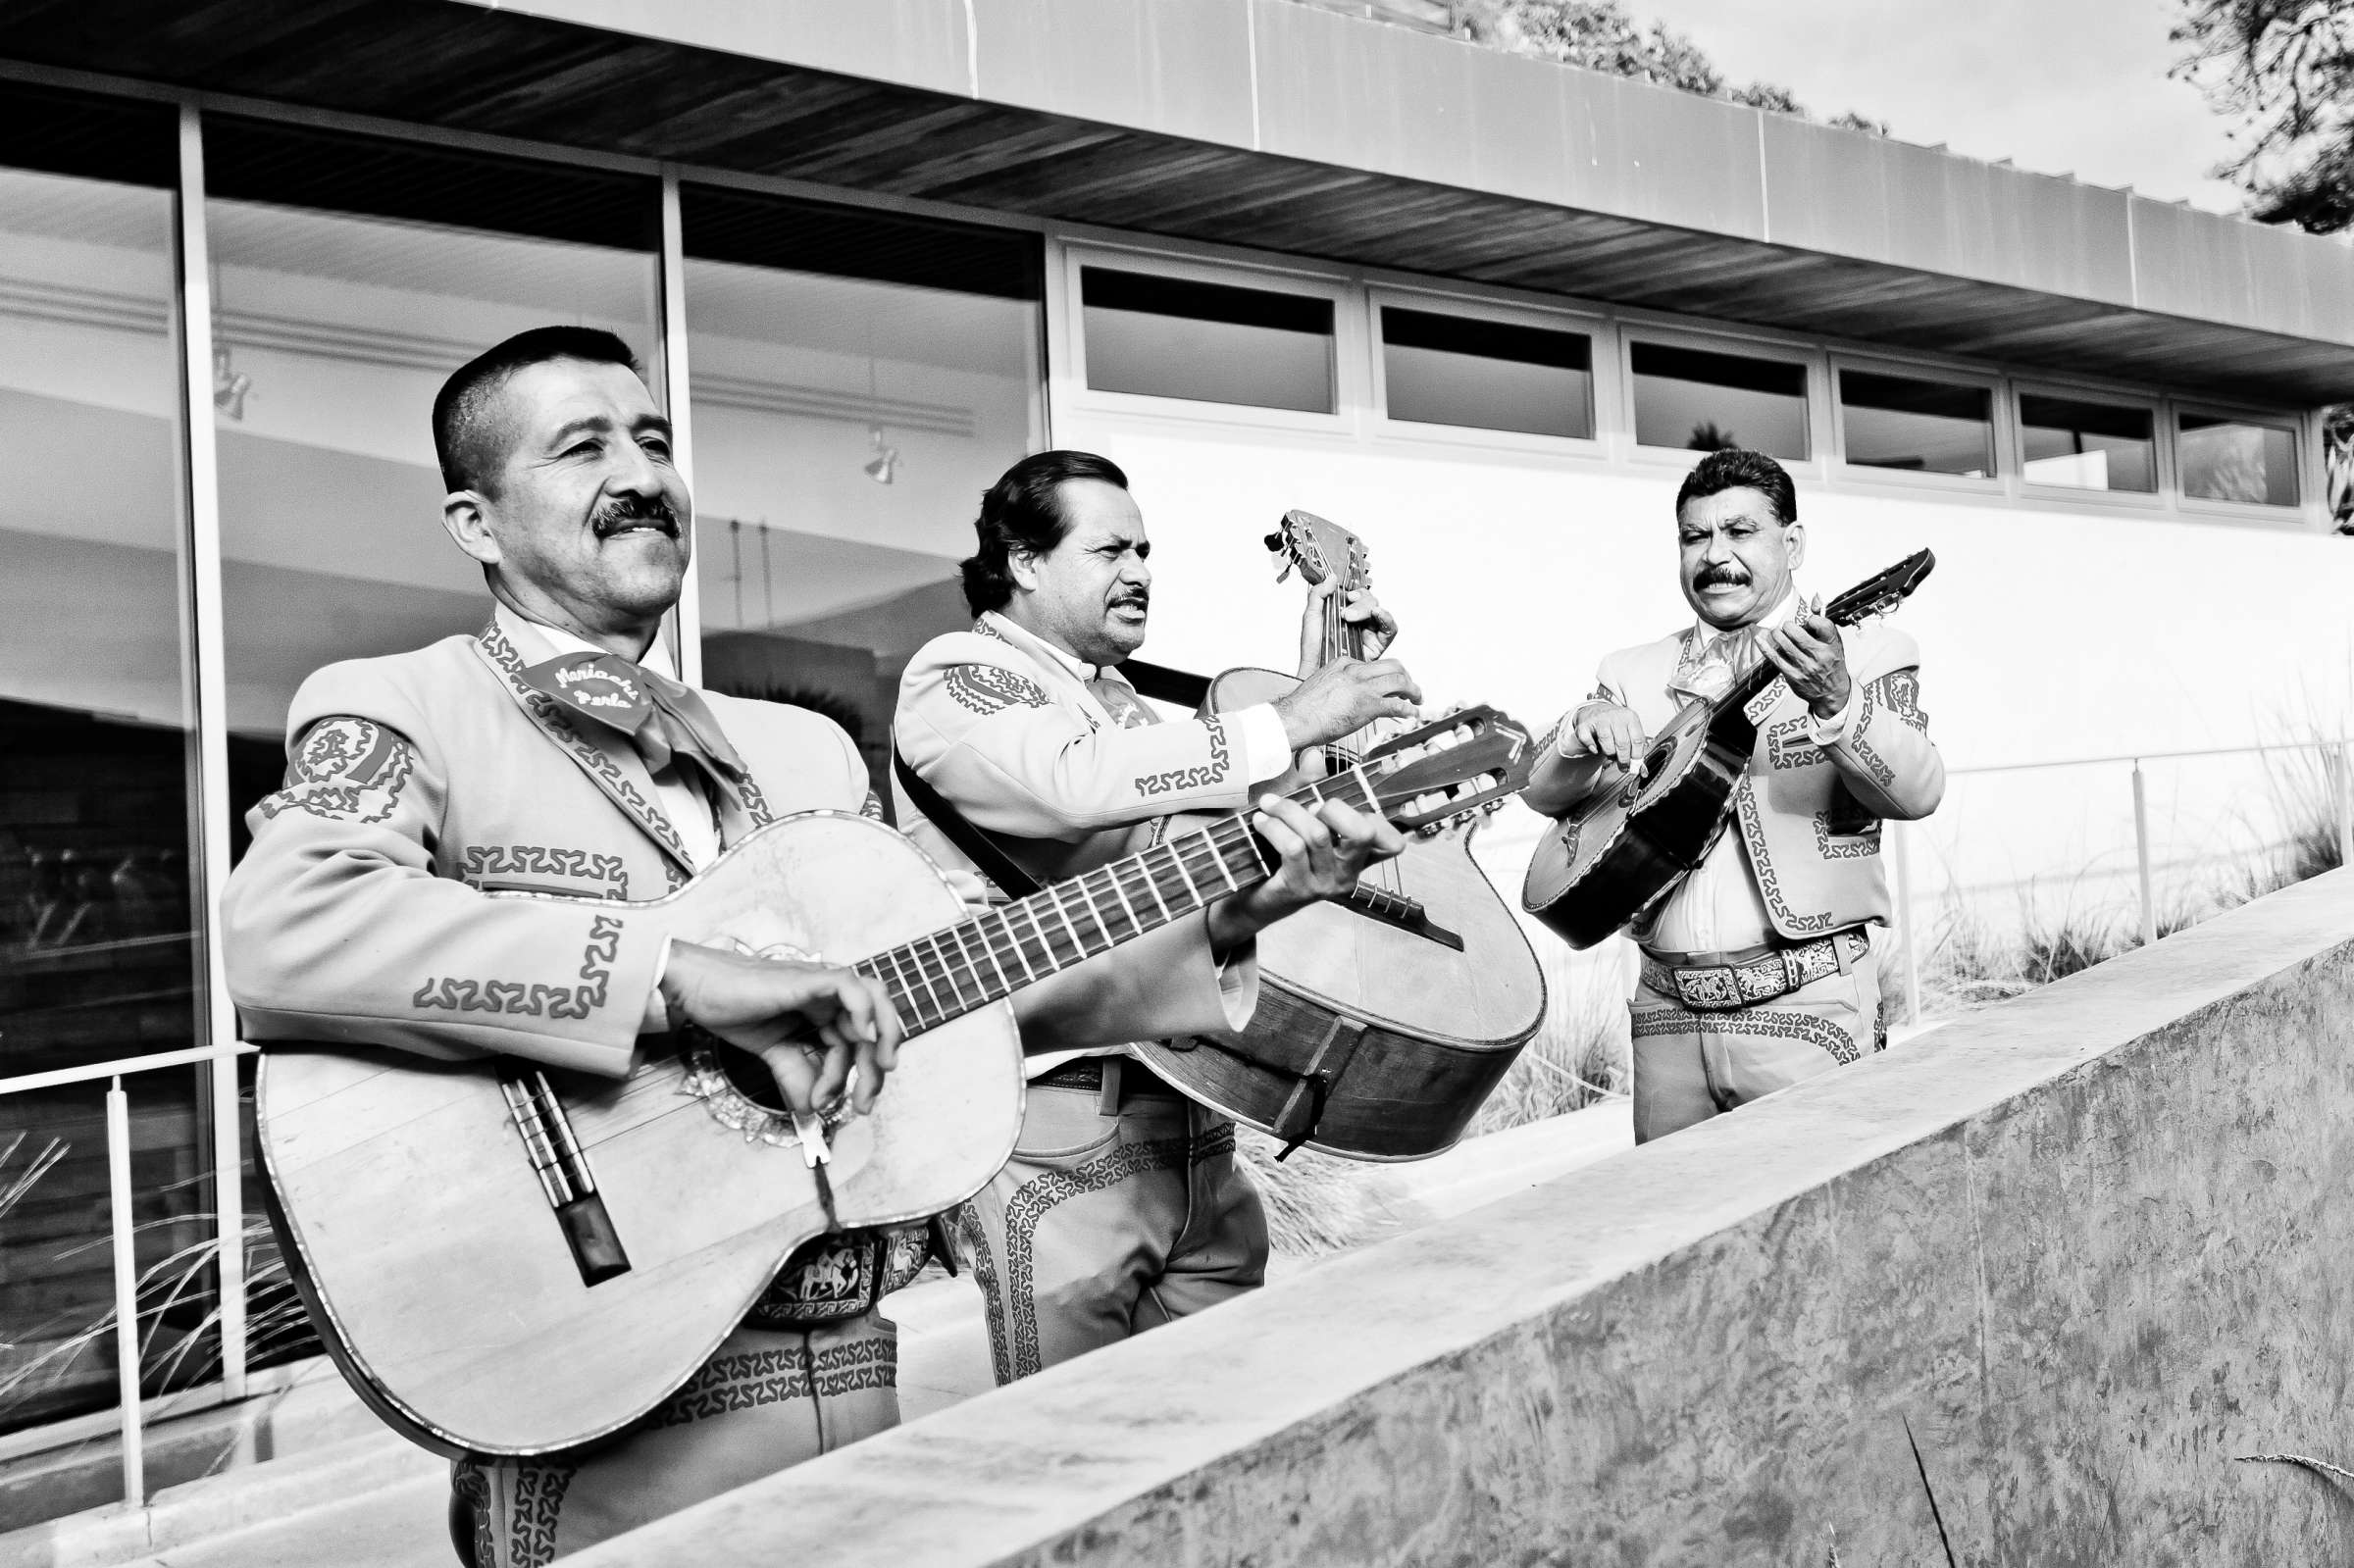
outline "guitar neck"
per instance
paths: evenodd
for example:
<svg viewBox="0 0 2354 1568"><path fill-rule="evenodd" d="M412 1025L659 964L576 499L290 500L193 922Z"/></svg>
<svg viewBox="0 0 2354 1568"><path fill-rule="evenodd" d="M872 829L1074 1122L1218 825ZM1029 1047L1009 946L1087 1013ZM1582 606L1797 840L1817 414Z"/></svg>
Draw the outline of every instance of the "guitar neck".
<svg viewBox="0 0 2354 1568"><path fill-rule="evenodd" d="M1162 927L1267 879L1274 870L1245 815L1239 814L963 922L869 957L852 967L885 985L908 1035L920 1034L1000 1000L1015 991ZM1381 809L1361 769L1352 770L1292 791L1289 798L1312 809L1329 799L1375 814Z"/></svg>

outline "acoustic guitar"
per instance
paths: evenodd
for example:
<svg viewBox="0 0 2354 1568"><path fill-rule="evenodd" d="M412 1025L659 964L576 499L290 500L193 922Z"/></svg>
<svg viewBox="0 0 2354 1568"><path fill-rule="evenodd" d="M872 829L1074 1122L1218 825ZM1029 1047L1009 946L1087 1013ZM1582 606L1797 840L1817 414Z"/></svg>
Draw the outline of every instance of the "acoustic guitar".
<svg viewBox="0 0 2354 1568"><path fill-rule="evenodd" d="M1756 699L1779 677L1778 668L1760 654L1720 696L1688 703L1659 732L1635 772L1608 782L1540 839L1523 880L1523 907L1577 949L1591 947L1648 911L1705 859L1726 827L1757 742ZM1839 596L1824 609L1825 618L1842 629L1891 611L1921 584L1934 566L1933 554L1924 548Z"/></svg>
<svg viewBox="0 0 2354 1568"><path fill-rule="evenodd" d="M975 917L920 849L883 825L849 813L787 817L748 835L684 887L647 905L675 937L770 956L846 961L887 987L908 1040L872 1115L791 1116L760 1060L691 1029L666 1052L649 1039L625 1079L601 1079L504 1058L449 1063L392 1050L273 1044L261 1059L256 1091L259 1149L282 1250L318 1333L360 1396L402 1435L437 1453L536 1454L607 1436L642 1416L694 1373L798 1245L827 1230L918 1220L969 1197L1004 1163L1020 1126L1024 1081L1010 993L1265 879L1275 859L1239 814ZM1305 804L1337 799L1410 830L1443 824L1524 785L1530 736L1509 718L1482 708L1456 715L1368 753L1360 765L1291 792ZM584 922L615 905L584 903Z"/></svg>
<svg viewBox="0 0 2354 1568"><path fill-rule="evenodd" d="M1261 998L1245 1031L1140 1046L1154 1070L1196 1100L1283 1140L1285 1155L1303 1144L1356 1161L1424 1159L1453 1145L1543 1020L1546 995L1544 976L1517 919L1468 853L1476 818L1426 826L1402 856L1368 872L1351 899L1316 905L1259 937ZM1370 585L1365 548L1350 531L1305 512L1292 511L1266 543L1310 583L1337 577L1340 589L1325 599L1320 662L1364 656L1362 632L1340 616L1348 591ZM1273 671L1237 668L1213 680L1204 710L1231 711L1283 697L1302 682ZM1327 765L1345 771L1357 754L1346 743L1325 748Z"/></svg>

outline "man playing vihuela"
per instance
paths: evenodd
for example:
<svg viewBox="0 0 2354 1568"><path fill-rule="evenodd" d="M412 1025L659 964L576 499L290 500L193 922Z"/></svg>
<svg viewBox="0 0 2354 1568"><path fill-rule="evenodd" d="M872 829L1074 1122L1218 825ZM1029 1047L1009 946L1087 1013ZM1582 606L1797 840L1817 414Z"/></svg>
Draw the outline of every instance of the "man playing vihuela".
<svg viewBox="0 0 2354 1568"><path fill-rule="evenodd" d="M1639 764L1653 735L1686 703L1722 694L1761 656L1781 673L1751 705L1759 739L1736 796L1735 820L1702 863L1629 930L1642 952L1640 984L1631 1001L1634 1133L1639 1141L1669 1134L1882 1048L1876 963L1866 928L1888 923L1890 900L1880 858L1882 821L1925 818L1941 800L1945 773L1919 705L1919 651L1910 635L1884 623L1841 633L1793 583L1806 550L1790 477L1768 456L1723 449L1699 462L1676 495L1681 586L1698 624L1604 659L1593 697L1563 718L1541 754L1523 798L1557 819Z"/></svg>
<svg viewBox="0 0 2354 1568"><path fill-rule="evenodd" d="M833 1103L855 1069L854 1109L886 1113L899 1024L882 987L845 968L754 958L669 938L663 907L633 907L681 885L750 831L793 812L874 810L862 760L844 732L813 712L686 687L659 631L690 567L691 506L662 419L623 342L602 330L547 327L501 343L451 376L432 413L448 534L483 567L494 606L479 634L319 670L293 698L284 785L251 811L252 846L226 890L229 981L249 1039L333 1039L460 1059L500 1053L615 1078L688 1020L763 1059L795 1111ZM879 1296L911 1278L928 1250L921 1226L824 1237L797 1251L693 1379L616 1440L537 1458L462 1458L453 1469L452 1532L462 1560L482 1568L529 1568L895 1423L896 1331L875 1312ZM1276 878L1019 994L1015 1007L1026 1050L1086 1046L1149 1032L1227 1027L1255 1004L1252 934L1314 896L1344 893L1364 865L1400 847L1389 826L1328 806L1319 817L1276 800L1254 823L1284 856ZM563 895L549 900L489 897L501 888Z"/></svg>
<svg viewBox="0 0 2354 1568"><path fill-rule="evenodd" d="M1411 717L1420 694L1404 668L1389 660L1342 661L1314 673L1282 702L1210 717L1162 723L1116 668L1144 643L1152 586L1145 523L1119 467L1094 454L1052 450L1018 461L982 497L977 550L961 567L974 628L934 638L905 668L895 724L898 823L943 863L978 870L1000 897L1081 873L1149 844L1170 812L1233 809L1293 768L1295 752L1348 735L1379 717ZM1221 1301L1262 1283L1268 1243L1264 1208L1236 1155L1234 1124L1186 1099L1124 1048L1031 1057L1025 1121L1012 1160L961 1212L956 1237L984 1294L997 1381L1001 1384ZM1361 591L1340 613L1389 644L1396 622ZM1323 589L1309 602L1308 628L1320 627Z"/></svg>

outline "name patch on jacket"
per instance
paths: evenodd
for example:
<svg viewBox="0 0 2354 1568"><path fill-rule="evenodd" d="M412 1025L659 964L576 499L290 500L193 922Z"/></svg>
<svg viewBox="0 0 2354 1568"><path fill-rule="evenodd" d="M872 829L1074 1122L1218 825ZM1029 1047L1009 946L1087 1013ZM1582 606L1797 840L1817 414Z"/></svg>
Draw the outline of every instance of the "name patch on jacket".
<svg viewBox="0 0 2354 1568"><path fill-rule="evenodd" d="M403 735L375 722L351 716L333 716L317 721L305 734L289 764L280 790L259 802L264 819L274 819L285 811L299 810L330 820L374 824L388 820L415 767L415 750Z"/></svg>

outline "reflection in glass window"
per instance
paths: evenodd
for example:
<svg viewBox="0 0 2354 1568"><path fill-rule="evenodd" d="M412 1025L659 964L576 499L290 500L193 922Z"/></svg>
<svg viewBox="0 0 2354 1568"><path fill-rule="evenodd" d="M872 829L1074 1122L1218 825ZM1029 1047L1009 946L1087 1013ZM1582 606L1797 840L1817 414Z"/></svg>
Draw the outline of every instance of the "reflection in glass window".
<svg viewBox="0 0 2354 1568"><path fill-rule="evenodd" d="M2296 505L2295 432L2287 428L2186 413L2179 416L2176 455L2183 494L2202 499L2277 506Z"/></svg>
<svg viewBox="0 0 2354 1568"><path fill-rule="evenodd" d="M2027 482L2085 489L2156 493L2154 414L2145 408L2022 392L2020 397L2022 477Z"/></svg>
<svg viewBox="0 0 2354 1568"><path fill-rule="evenodd" d="M690 187L683 193L697 512L696 553L706 684L741 695L786 699L836 718L860 743L875 781L890 777L889 729L900 671L926 639L969 623L955 563L972 552L978 496L1035 443L1041 332L1040 241L1033 235L831 209Z"/></svg>
<svg viewBox="0 0 2354 1568"><path fill-rule="evenodd" d="M201 1039L202 967L196 949L186 568L174 264L173 112L0 86L0 1079L193 1046ZM0 1095L0 1434L116 1402L103 1081ZM219 1372L202 1263L211 1238L209 1118L186 1068L128 1077L138 1267L185 1278L186 1295L167 1311L161 1290L149 1295L143 1387L151 1394L207 1381ZM22 1497L0 1519L28 1523ZM104 1500L73 1493L67 1509Z"/></svg>
<svg viewBox="0 0 2354 1568"><path fill-rule="evenodd" d="M1708 450L1739 446L1790 461L1808 458L1807 369L1801 364L1637 341L1630 345L1637 443L1646 446Z"/></svg>
<svg viewBox="0 0 2354 1568"><path fill-rule="evenodd" d="M219 444L229 722L232 730L232 822L279 781L287 703L302 679L329 661L402 651L481 627L489 606L480 571L444 534L429 416L434 393L458 365L516 331L557 322L615 329L644 361L654 344L654 257L627 243L645 236L654 186L572 169L546 170L435 149L212 118L207 121L208 206L220 385L214 412ZM511 220L521 231L471 227ZM609 235L613 243L581 243L580 234Z"/></svg>
<svg viewBox="0 0 2354 1568"><path fill-rule="evenodd" d="M1843 369L1838 377L1846 462L1851 465L1981 478L1992 477L1995 466L1991 392L1988 388Z"/></svg>
<svg viewBox="0 0 2354 1568"><path fill-rule="evenodd" d="M1385 305L1381 311L1386 414L1392 420L1579 438L1592 437L1591 340L1582 334Z"/></svg>
<svg viewBox="0 0 2354 1568"><path fill-rule="evenodd" d="M1085 266L1081 284L1087 385L1100 390L1321 413L1335 411L1333 304L1329 299Z"/></svg>

